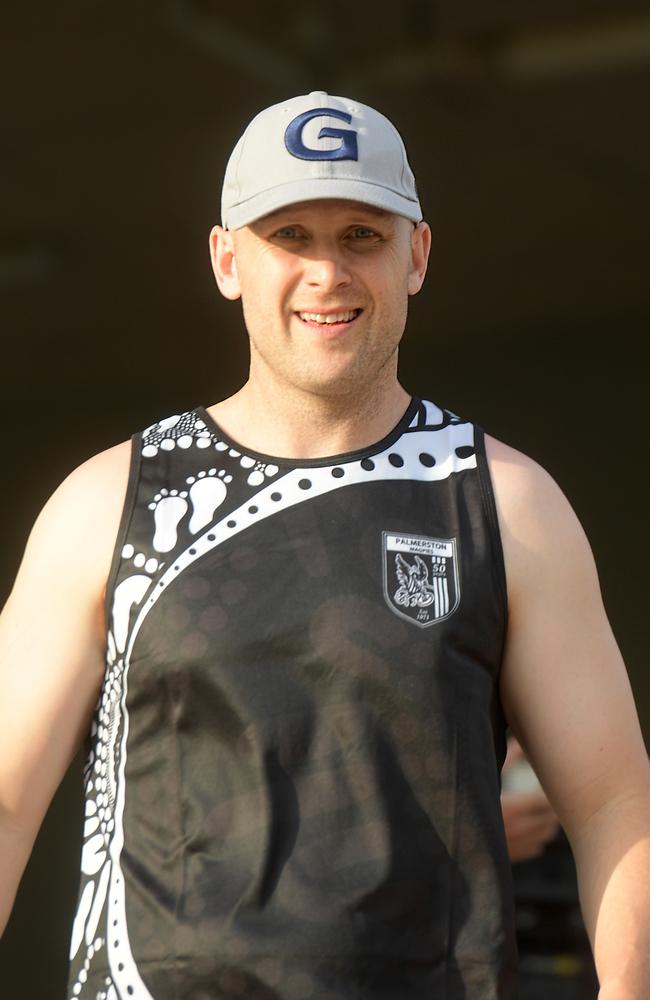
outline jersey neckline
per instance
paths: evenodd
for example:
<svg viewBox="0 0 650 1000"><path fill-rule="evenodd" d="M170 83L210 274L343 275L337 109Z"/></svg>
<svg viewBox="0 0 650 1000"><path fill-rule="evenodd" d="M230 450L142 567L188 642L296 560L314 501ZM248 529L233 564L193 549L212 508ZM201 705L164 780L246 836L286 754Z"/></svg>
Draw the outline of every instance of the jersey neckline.
<svg viewBox="0 0 650 1000"><path fill-rule="evenodd" d="M406 410L391 431L379 441L362 448L334 455L315 458L294 459L261 453L245 447L226 434L204 406L200 405L194 410L206 424L209 429L231 448L262 462L286 468L314 468L347 463L378 454L395 442L410 424L421 402L419 398L412 396Z"/></svg>

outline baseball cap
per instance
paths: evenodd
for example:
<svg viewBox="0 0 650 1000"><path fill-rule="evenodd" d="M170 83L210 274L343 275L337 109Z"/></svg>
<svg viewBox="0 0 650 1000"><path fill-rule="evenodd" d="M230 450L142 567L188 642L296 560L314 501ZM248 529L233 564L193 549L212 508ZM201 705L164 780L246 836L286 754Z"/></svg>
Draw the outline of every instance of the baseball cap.
<svg viewBox="0 0 650 1000"><path fill-rule="evenodd" d="M289 204L325 198L349 199L368 204L419 222L422 216L414 178L400 134L386 117L372 108L348 98L333 96L323 91L315 91L271 106L254 117L237 143L227 165L222 194L222 223L225 229L237 229Z"/></svg>

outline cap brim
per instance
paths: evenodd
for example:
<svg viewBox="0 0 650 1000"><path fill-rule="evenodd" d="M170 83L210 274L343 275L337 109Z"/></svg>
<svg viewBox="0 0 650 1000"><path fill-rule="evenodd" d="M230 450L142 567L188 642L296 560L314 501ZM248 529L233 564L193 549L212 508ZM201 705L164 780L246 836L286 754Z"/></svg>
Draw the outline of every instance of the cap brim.
<svg viewBox="0 0 650 1000"><path fill-rule="evenodd" d="M222 220L224 228L232 230L245 226L281 208L297 203L322 199L341 199L361 202L407 218L416 223L421 221L423 217L419 201L408 199L388 188L355 179L331 178L314 178L305 180L288 182L260 193L244 202L231 207L225 212Z"/></svg>

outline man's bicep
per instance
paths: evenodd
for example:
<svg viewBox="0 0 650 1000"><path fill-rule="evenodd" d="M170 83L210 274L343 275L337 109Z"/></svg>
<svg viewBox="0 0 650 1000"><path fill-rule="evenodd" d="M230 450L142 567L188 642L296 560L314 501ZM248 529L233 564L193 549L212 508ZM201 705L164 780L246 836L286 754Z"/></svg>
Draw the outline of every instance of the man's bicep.
<svg viewBox="0 0 650 1000"><path fill-rule="evenodd" d="M532 465L521 472L516 489L503 492L500 512L510 598L508 637L502 677L502 699L509 718L569 834L576 833L605 802L631 791L647 774L647 762L627 674L604 610L592 554L579 522L559 489L546 473Z"/></svg>
<svg viewBox="0 0 650 1000"><path fill-rule="evenodd" d="M103 590L108 573L123 494L120 476L124 459L118 455L106 460L99 458L67 479L47 504L33 529L14 587L0 618L0 812L7 821L29 828L38 827L51 797L87 730L103 674ZM99 496L109 486L109 470L117 474L113 495Z"/></svg>
<svg viewBox="0 0 650 1000"><path fill-rule="evenodd" d="M38 591L23 592L20 580L0 620L0 807L22 821L39 822L53 792L61 778L82 737L100 680L97 629L83 599L72 602L77 595L74 588L60 586L43 601Z"/></svg>

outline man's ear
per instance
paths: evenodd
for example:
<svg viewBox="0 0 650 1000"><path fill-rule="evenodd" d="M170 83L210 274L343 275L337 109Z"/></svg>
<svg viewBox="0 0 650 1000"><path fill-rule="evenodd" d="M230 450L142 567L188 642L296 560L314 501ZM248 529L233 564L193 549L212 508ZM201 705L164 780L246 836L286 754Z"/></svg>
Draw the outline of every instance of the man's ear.
<svg viewBox="0 0 650 1000"><path fill-rule="evenodd" d="M415 226L411 234L411 265L408 280L408 294L412 295L416 294L422 286L426 274L432 238L430 226L423 221Z"/></svg>
<svg viewBox="0 0 650 1000"><path fill-rule="evenodd" d="M226 230L216 224L211 231L209 241L212 266L216 282L220 291L227 299L235 300L241 297L241 290L237 271L233 233L229 230Z"/></svg>

